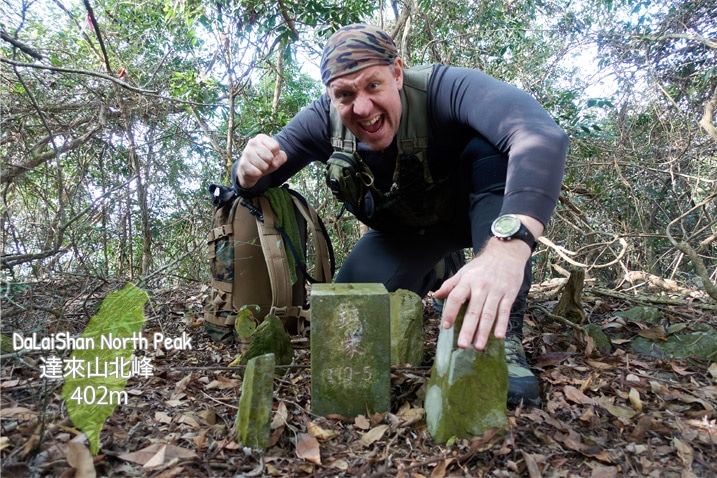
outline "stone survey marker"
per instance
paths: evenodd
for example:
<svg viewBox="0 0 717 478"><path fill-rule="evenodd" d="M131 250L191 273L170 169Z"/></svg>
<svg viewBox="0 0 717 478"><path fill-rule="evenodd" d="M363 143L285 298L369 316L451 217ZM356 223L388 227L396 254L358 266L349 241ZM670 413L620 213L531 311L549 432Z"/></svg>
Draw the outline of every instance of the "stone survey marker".
<svg viewBox="0 0 717 478"><path fill-rule="evenodd" d="M270 436L270 430L273 394L275 363L275 354L266 354L250 359L245 372L236 420L237 442L246 447L259 450L266 449Z"/></svg>
<svg viewBox="0 0 717 478"><path fill-rule="evenodd" d="M312 386L311 411L317 415L338 414L349 417L354 417L360 414L390 411L390 308L389 295L383 284L314 284L311 294L311 374Z"/></svg>
<svg viewBox="0 0 717 478"><path fill-rule="evenodd" d="M398 289L397 291L390 293L391 337L391 365L406 364L418 366L422 363L425 338L423 328L423 306L421 297L413 292L403 289Z"/></svg>
<svg viewBox="0 0 717 478"><path fill-rule="evenodd" d="M483 351L478 351L471 347L461 350L456 344L466 307L464 305L451 329L441 329L438 339L434 366L428 384L425 402L426 421L428 430L436 442L443 443L452 437L468 438L481 435L491 427L504 427L507 423L507 392L508 382L507 367L503 340L495 339L492 333L487 345Z"/></svg>

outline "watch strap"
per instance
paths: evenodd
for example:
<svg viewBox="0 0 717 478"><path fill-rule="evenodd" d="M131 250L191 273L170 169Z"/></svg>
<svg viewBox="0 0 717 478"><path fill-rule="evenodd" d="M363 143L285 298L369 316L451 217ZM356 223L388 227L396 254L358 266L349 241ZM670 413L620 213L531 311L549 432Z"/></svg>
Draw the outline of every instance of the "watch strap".
<svg viewBox="0 0 717 478"><path fill-rule="evenodd" d="M521 222L519 229L515 233L511 235L506 237L502 237L494 234L497 239L504 241L509 241L513 239L521 240L528 244L533 252L537 247L537 242L534 236L526 226Z"/></svg>
<svg viewBox="0 0 717 478"><path fill-rule="evenodd" d="M525 225L521 223L521 225L519 229L514 235L509 238L512 239L518 239L523 241L531 247L531 251L535 251L537 246L537 242L534 236L530 231Z"/></svg>

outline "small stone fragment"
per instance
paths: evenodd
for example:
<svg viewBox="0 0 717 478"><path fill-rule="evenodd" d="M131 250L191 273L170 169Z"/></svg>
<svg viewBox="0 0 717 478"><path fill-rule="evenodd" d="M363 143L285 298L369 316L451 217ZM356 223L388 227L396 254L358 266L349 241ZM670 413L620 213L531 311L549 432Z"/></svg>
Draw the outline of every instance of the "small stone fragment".
<svg viewBox="0 0 717 478"><path fill-rule="evenodd" d="M250 342L240 360L240 365L246 365L251 358L266 354L273 353L277 364L280 365L290 365L293 359L294 353L291 338L286 330L280 319L274 314L267 314L262 322L252 333L250 337Z"/></svg>

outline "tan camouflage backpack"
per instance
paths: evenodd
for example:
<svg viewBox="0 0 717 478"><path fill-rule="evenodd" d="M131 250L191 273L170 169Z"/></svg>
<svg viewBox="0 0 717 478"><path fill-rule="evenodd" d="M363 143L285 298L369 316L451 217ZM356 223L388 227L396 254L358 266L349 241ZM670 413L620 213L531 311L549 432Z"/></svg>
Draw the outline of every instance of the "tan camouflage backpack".
<svg viewBox="0 0 717 478"><path fill-rule="evenodd" d="M254 321L259 322L269 313L279 316L289 333L303 333L310 317L307 302L306 282L331 282L334 272L334 258L329 237L317 213L300 194L286 187L272 188L256 198L248 199L237 196L232 188L212 184L209 188L215 208L211 231L207 234L208 254L212 277L210 295L205 305L204 325L207 332L215 341L225 343L244 342L234 329L238 314L245 318L248 308ZM306 267L312 267L311 274Z"/></svg>

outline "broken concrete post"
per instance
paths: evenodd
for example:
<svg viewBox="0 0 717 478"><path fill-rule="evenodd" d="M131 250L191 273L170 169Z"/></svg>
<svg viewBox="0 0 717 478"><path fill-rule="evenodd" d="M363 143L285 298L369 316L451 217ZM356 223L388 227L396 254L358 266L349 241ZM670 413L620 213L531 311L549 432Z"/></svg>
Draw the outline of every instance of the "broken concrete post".
<svg viewBox="0 0 717 478"><path fill-rule="evenodd" d="M383 284L314 284L311 293L311 373L312 387L311 411L318 415L337 414L349 417L376 412L390 411L390 310L389 295Z"/></svg>
<svg viewBox="0 0 717 478"><path fill-rule="evenodd" d="M506 425L508 374L503 340L496 340L492 334L485 349L479 352L472 347L461 349L457 347L457 339L463 320L465 305L461 310L453 327L449 329L441 329L438 340L434 366L429 380L425 402L426 421L428 430L436 442L443 443L452 437L467 438L479 436L491 427L501 427Z"/></svg>
<svg viewBox="0 0 717 478"><path fill-rule="evenodd" d="M391 364L408 364L416 366L421 365L423 358L423 348L425 339L423 329L423 304L420 296L408 290L400 289L390 294L391 332Z"/></svg>
<svg viewBox="0 0 717 478"><path fill-rule="evenodd" d="M553 312L554 314L562 317L574 323L579 325L584 323L586 318L582 306L582 293L584 285L585 275L585 270L581 269L576 269L571 272L565 286L561 297Z"/></svg>
<svg viewBox="0 0 717 478"><path fill-rule="evenodd" d="M271 416L273 399L273 385L275 366L275 359L274 354L265 354L249 360L244 375L241 395L239 401L239 409L236 420L237 436L237 442L246 447L259 450L265 450L270 437Z"/></svg>

